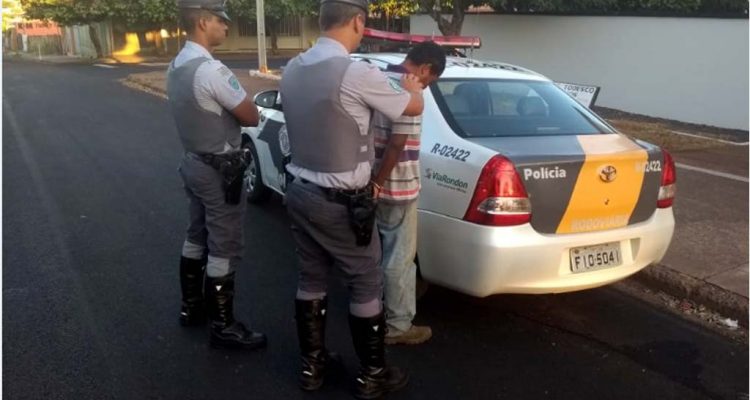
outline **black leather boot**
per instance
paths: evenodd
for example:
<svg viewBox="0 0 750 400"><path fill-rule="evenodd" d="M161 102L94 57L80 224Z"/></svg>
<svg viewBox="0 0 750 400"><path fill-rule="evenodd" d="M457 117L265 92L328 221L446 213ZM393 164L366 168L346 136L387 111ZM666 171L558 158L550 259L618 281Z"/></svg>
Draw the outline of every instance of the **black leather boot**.
<svg viewBox="0 0 750 400"><path fill-rule="evenodd" d="M349 315L349 323L356 353L360 359L361 367L355 382L354 396L361 399L376 399L387 393L398 390L406 386L409 378L407 373L396 367L388 367L385 363L384 339L386 326L384 312L368 318L362 318Z"/></svg>
<svg viewBox="0 0 750 400"><path fill-rule="evenodd" d="M234 280L235 274L231 273L223 277L206 277L206 292L208 312L210 320L210 344L215 347L255 349L265 347L267 343L266 336L261 333L254 332L246 328L244 324L235 320L233 314Z"/></svg>
<svg viewBox="0 0 750 400"><path fill-rule="evenodd" d="M308 391L318 390L323 384L327 368L332 361L331 354L325 349L325 337L327 302L327 298L316 300L295 300L295 316L301 353L301 361L302 367L299 382L301 389Z"/></svg>
<svg viewBox="0 0 750 400"><path fill-rule="evenodd" d="M204 325L206 321L205 303L203 289L205 267L208 259L204 258L199 260L181 257L180 264L180 279L182 298L181 310L179 320L181 325L186 326L193 326Z"/></svg>

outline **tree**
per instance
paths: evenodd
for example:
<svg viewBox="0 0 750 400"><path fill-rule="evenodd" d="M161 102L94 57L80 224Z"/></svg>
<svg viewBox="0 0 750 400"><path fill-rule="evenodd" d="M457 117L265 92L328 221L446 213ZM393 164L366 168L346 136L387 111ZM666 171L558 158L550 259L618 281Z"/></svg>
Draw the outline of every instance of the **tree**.
<svg viewBox="0 0 750 400"><path fill-rule="evenodd" d="M442 35L460 35L466 11L472 6L490 6L496 12L509 14L518 13L537 13L575 15L585 14L590 15L653 15L676 16L734 16L748 18L748 0L375 0L373 10L408 10L418 5L419 10L428 14L435 21Z"/></svg>
<svg viewBox="0 0 750 400"><path fill-rule="evenodd" d="M165 28L176 28L178 24L178 11L174 0L111 0L111 9L114 17L124 20L129 26L135 29L139 29L149 30Z"/></svg>
<svg viewBox="0 0 750 400"><path fill-rule="evenodd" d="M370 7L371 12L386 14L387 20L394 16L405 17L419 11L427 13L436 23L442 34L447 36L460 35L463 25L465 12L471 6L479 6L493 4L503 0L374 0Z"/></svg>
<svg viewBox="0 0 750 400"><path fill-rule="evenodd" d="M5 32L8 28L12 27L12 24L19 21L22 17L24 12L19 1L17 0L2 0L2 31Z"/></svg>
<svg viewBox="0 0 750 400"><path fill-rule="evenodd" d="M175 26L177 21L176 6L174 0L21 0L22 5L28 17L33 19L52 20L63 26L78 25L88 25L90 38L96 50L98 58L102 56L101 38L93 24L108 19L122 19L132 26L139 26L145 28L161 28L165 22L170 26Z"/></svg>
<svg viewBox="0 0 750 400"><path fill-rule="evenodd" d="M264 9L266 30L268 35L271 39L271 50L274 55L278 52L278 34L281 21L284 16L304 16L313 15L318 11L319 2L315 0L268 0L264 2ZM256 0L228 0L230 15L252 19L256 19Z"/></svg>
<svg viewBox="0 0 750 400"><path fill-rule="evenodd" d="M386 31L389 31L391 27L391 20L394 18L405 18L413 14L419 10L419 4L415 1L391 0L377 0L370 3L369 9L371 14L382 17L385 21L384 27Z"/></svg>
<svg viewBox="0 0 750 400"><path fill-rule="evenodd" d="M97 31L91 23L101 21L109 16L109 5L106 0L83 0L79 1L71 0L22 0L22 4L28 17L36 19L52 20L61 25L78 25L89 24L89 35L96 51L98 57L102 57L102 52L101 41Z"/></svg>
<svg viewBox="0 0 750 400"><path fill-rule="evenodd" d="M419 5L422 10L428 13L437 24L439 29L443 35L450 36L460 35L464 20L466 10L471 6L476 6L487 5L489 1L483 0L418 0ZM450 19L446 18L443 14L445 12L450 13Z"/></svg>

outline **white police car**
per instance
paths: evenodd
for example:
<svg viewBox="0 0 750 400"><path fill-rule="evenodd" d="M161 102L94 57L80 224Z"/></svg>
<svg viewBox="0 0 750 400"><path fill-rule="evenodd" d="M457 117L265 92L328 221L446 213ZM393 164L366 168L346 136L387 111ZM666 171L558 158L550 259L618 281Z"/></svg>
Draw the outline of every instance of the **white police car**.
<svg viewBox="0 0 750 400"><path fill-rule="evenodd" d="M620 280L663 258L671 240L675 223L671 206L675 195L675 165L669 154L653 144L627 138L544 76L517 66L450 57L441 79L426 90L421 153L421 191L419 201L418 258L421 277L430 282L479 297L500 293L556 293L596 287ZM274 191L283 195L288 179L283 169L290 152L280 100L276 91L258 93L255 100L260 107L261 121L257 128L242 128L252 143L253 161L247 172L249 200L257 203ZM353 54L382 67L402 62L404 54Z"/></svg>

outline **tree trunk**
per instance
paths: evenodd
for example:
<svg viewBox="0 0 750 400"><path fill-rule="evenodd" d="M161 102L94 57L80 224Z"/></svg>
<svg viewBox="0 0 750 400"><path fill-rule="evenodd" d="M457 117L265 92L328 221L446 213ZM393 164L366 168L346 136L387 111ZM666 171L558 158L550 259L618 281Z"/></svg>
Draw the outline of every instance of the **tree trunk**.
<svg viewBox="0 0 750 400"><path fill-rule="evenodd" d="M443 17L441 11L442 11L438 2L440 0L420 0L421 7L426 10L437 24L439 29L444 36L457 36L461 34L465 11L466 6L463 0L453 0L453 9L450 21Z"/></svg>
<svg viewBox="0 0 750 400"><path fill-rule="evenodd" d="M270 34L271 44L271 52L274 56L278 54L278 30L279 20L275 19L270 19L267 28Z"/></svg>
<svg viewBox="0 0 750 400"><path fill-rule="evenodd" d="M95 27L91 24L88 25L89 29L89 32L90 38L95 49L97 56L97 58L102 58L103 56L102 48L101 46L101 42L99 38L98 30L94 28Z"/></svg>
<svg viewBox="0 0 750 400"><path fill-rule="evenodd" d="M161 30L155 30L151 32L154 36L154 40L157 51L158 54L165 55L166 53L166 39L161 37Z"/></svg>

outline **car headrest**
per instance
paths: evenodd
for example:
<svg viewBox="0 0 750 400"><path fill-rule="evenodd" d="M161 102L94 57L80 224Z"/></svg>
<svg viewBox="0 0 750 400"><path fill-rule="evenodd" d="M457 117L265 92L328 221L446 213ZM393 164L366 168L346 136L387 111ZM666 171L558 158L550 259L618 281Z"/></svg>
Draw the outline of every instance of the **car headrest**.
<svg viewBox="0 0 750 400"><path fill-rule="evenodd" d="M489 115L490 99L489 87L487 83L483 82L467 82L457 85L453 93L455 95L465 99L469 106L469 111L474 115Z"/></svg>
<svg viewBox="0 0 750 400"><path fill-rule="evenodd" d="M539 97L525 97L521 98L517 105L517 111L519 115L524 116L548 116L548 109L546 103Z"/></svg>
<svg viewBox="0 0 750 400"><path fill-rule="evenodd" d="M456 115L457 114L469 114L469 104L465 98L454 95L445 95L444 98L445 101L452 114Z"/></svg>

